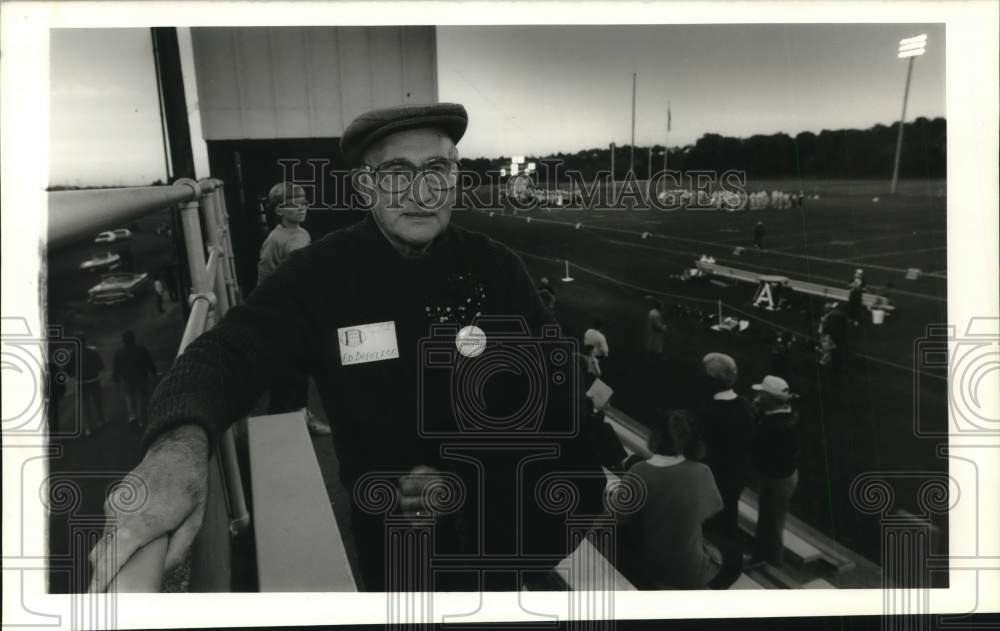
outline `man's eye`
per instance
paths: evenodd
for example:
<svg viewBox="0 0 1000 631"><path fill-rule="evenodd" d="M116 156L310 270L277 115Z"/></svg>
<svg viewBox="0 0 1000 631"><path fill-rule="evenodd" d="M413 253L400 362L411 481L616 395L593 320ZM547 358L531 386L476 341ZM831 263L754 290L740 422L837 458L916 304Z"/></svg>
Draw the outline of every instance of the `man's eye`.
<svg viewBox="0 0 1000 631"><path fill-rule="evenodd" d="M444 175L450 174L453 169L451 164L447 162L436 162L428 165L427 168L430 171Z"/></svg>

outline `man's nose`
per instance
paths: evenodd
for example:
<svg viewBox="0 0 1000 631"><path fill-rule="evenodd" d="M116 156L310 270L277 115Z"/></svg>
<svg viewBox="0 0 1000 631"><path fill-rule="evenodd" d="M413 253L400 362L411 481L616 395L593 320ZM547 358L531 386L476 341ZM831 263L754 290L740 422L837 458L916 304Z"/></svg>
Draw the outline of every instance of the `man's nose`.
<svg viewBox="0 0 1000 631"><path fill-rule="evenodd" d="M439 192L433 189L430 185L430 178L424 174L418 174L413 181L411 187L411 193L414 201L423 206L433 206L438 200Z"/></svg>

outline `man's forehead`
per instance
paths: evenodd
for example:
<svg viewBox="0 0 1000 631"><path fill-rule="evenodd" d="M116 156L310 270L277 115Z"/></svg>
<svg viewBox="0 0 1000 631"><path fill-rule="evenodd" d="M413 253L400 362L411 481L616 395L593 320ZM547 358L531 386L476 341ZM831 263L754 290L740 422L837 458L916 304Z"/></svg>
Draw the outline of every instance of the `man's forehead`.
<svg viewBox="0 0 1000 631"><path fill-rule="evenodd" d="M420 128L400 131L390 134L371 145L365 152L366 156L376 157L380 163L396 159L404 159L417 163L433 157L448 157L457 156L456 146L449 136L441 130L434 128Z"/></svg>

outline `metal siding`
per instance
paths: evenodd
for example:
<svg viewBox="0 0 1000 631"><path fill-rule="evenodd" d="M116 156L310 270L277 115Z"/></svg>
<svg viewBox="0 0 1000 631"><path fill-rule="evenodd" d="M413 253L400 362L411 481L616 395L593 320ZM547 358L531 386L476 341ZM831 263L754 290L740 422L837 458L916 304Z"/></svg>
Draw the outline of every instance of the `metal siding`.
<svg viewBox="0 0 1000 631"><path fill-rule="evenodd" d="M239 100L239 90L236 73L233 71L235 63L235 53L232 29L220 28L191 28L193 54L195 61L202 129L205 138L242 138L242 110Z"/></svg>
<svg viewBox="0 0 1000 631"><path fill-rule="evenodd" d="M277 138L277 120L275 108L275 90L271 60L270 38L267 28L246 28L237 30L236 37L238 79L240 83L240 92L243 109L244 137L253 138Z"/></svg>
<svg viewBox="0 0 1000 631"><path fill-rule="evenodd" d="M340 89L340 72L335 29L308 29L306 33L308 45L308 56L312 115L314 135L318 137L338 137L346 123L343 119Z"/></svg>
<svg viewBox="0 0 1000 631"><path fill-rule="evenodd" d="M403 103L403 81L402 77L404 56L401 47L400 27L370 27L369 32L370 53L372 62L373 88L373 95L374 103L392 105L397 105Z"/></svg>
<svg viewBox="0 0 1000 631"><path fill-rule="evenodd" d="M315 136L315 130L310 126L309 91L313 79L308 74L307 54L304 31L279 28L268 29L271 48L272 82L274 86L276 129L276 138L297 138Z"/></svg>
<svg viewBox="0 0 1000 631"><path fill-rule="evenodd" d="M368 29L361 27L345 27L337 29L341 91L345 124L358 115L373 108L371 62L369 54Z"/></svg>
<svg viewBox="0 0 1000 631"><path fill-rule="evenodd" d="M203 133L206 140L257 139L313 137L337 138L352 118L371 108L411 102L437 101L436 42L434 26L384 27L192 28L192 36L199 90Z"/></svg>
<svg viewBox="0 0 1000 631"><path fill-rule="evenodd" d="M424 103L437 101L436 38L434 27L402 28L402 61L404 70L403 81L404 98L405 102Z"/></svg>

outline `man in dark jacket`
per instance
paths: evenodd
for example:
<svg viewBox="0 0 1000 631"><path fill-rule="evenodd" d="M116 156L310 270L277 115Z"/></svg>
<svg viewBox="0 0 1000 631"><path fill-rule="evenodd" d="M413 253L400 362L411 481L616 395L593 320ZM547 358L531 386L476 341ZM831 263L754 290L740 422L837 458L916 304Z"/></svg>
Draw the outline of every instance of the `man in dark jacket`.
<svg viewBox="0 0 1000 631"><path fill-rule="evenodd" d="M121 335L123 344L115 353L113 363L112 380L123 387L129 424L140 423L145 425L149 390L149 381L156 376L156 368L148 349L136 343L134 331L128 330Z"/></svg>
<svg viewBox="0 0 1000 631"><path fill-rule="evenodd" d="M232 423L249 412L274 375L297 369L312 376L331 422L341 480L352 498L352 530L365 589L521 589L524 573L548 571L571 551L569 528L558 506L541 505L553 492L544 485L567 477L580 490L574 516L601 513L605 478L579 430L578 383L551 312L545 308L522 262L509 248L483 235L449 225L459 176L456 144L465 132L468 114L460 104L406 105L362 114L341 136L342 155L355 167L353 183L371 212L365 220L297 250L240 305L188 347L151 397L146 456L135 473L148 482L150 511L118 516L114 530L94 548L92 590L103 590L116 570L137 548L162 535L170 534L166 566L179 562L198 529L204 509L205 465L212 442ZM457 555L439 560L466 567L465 577L432 573L430 560L418 561L434 584L391 585L399 577L386 544L387 519L435 521L433 559L439 544ZM388 505L380 508L363 501L380 478L397 487ZM465 500L442 509L439 484L465 486L449 497ZM512 353L526 362L522 373L489 369L510 359ZM498 572L485 557L508 559Z"/></svg>
<svg viewBox="0 0 1000 631"><path fill-rule="evenodd" d="M732 357L719 353L711 353L704 356L702 363L713 392L711 400L704 406L699 417L698 428L705 443L706 453L705 462L711 469L723 501L723 510L705 525L707 530L735 542L739 539L738 510L740 497L746 484L749 466L749 454L754 418L750 403L733 390L738 374L737 366Z"/></svg>
<svg viewBox="0 0 1000 631"><path fill-rule="evenodd" d="M76 331L75 336L79 342L80 354L79 359L74 359L70 365L75 367L80 371L75 375L77 387L82 405L84 436L89 438L107 424L103 402L100 374L106 367L97 348L87 345L85 334L81 331Z"/></svg>
<svg viewBox="0 0 1000 631"><path fill-rule="evenodd" d="M758 414L753 444L753 465L759 477L760 487L758 514L752 564L767 563L779 568L783 562L783 534L789 508L789 503L798 481L797 465L799 454L799 417L791 408L791 401L797 396L790 392L789 384L779 376L767 375L761 383L751 386L758 393L753 402Z"/></svg>

